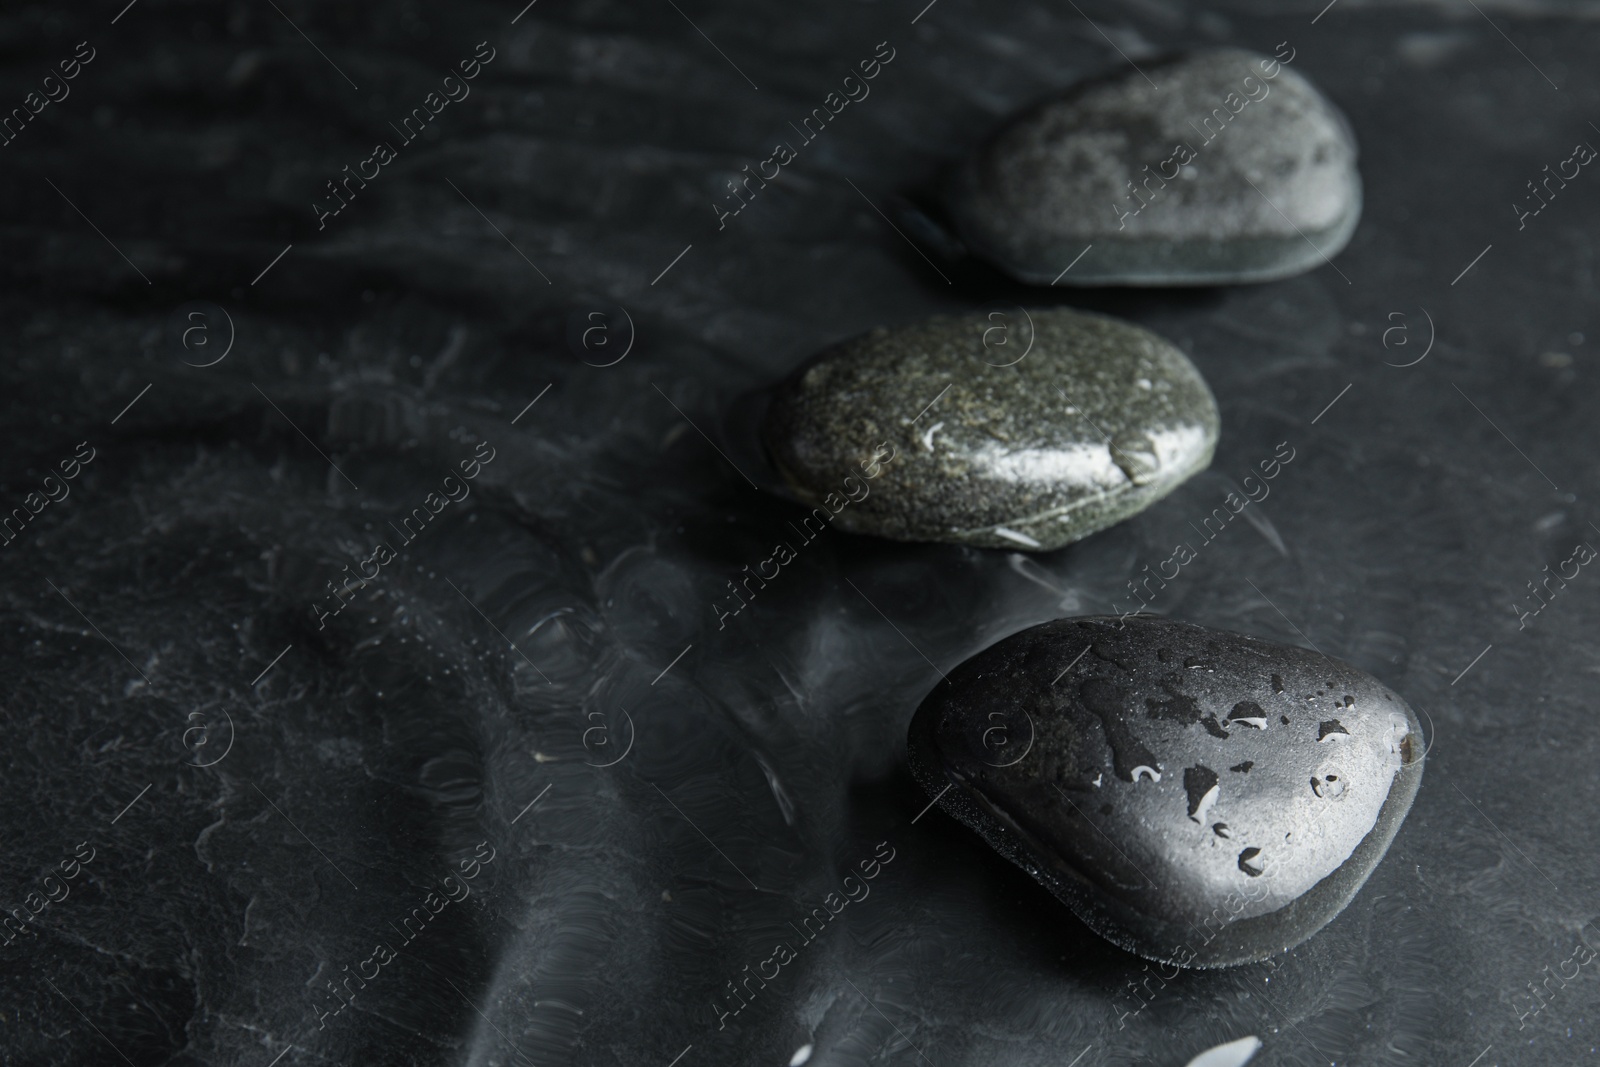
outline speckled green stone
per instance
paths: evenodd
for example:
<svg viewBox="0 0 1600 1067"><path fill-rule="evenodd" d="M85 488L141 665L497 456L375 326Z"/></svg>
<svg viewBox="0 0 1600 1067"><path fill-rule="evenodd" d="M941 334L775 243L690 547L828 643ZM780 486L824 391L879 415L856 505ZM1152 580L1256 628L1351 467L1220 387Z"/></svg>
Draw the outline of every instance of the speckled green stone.
<svg viewBox="0 0 1600 1067"><path fill-rule="evenodd" d="M1215 400L1195 366L1178 349L1152 332L1107 317L1063 310L1025 312L1019 308L1004 316L980 314L934 318L910 327L874 330L822 352L778 388L761 430L771 460L802 500L817 507L864 482L867 496L837 509L833 524L846 530L908 541L934 541L1037 551L1059 548L1139 512L1210 463L1220 426ZM873 456L895 455L873 468Z"/></svg>

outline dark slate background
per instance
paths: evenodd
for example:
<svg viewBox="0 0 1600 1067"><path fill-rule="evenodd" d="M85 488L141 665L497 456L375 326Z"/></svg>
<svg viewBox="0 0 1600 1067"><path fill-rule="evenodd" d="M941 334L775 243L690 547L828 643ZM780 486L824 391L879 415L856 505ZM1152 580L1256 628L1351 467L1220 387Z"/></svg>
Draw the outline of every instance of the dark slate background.
<svg viewBox="0 0 1600 1067"><path fill-rule="evenodd" d="M0 905L17 909L81 843L94 857L0 957L0 1062L10 1065L784 1065L807 1044L813 1065L1178 1065L1216 1042L1259 1035L1258 1064L1568 1065L1595 1058L1600 961L1553 980L1600 909L1596 699L1600 576L1587 569L1521 629L1513 602L1597 530L1595 245L1600 173L1589 167L1519 231L1515 204L1582 139L1600 145L1596 4L1232 4L825 0L815 3L571 0L500 3L94 2L10 5L0 16L0 107L15 107L85 40L96 57L0 154L4 340L0 502L13 509L85 440L95 459L1 554L5 725ZM1056 615L1104 612L1280 440L1297 450L1252 524L1234 523L1153 606L1178 618L1317 647L1371 671L1426 712L1433 749L1420 797L1389 855L1351 907L1316 938L1274 962L1158 982L936 810L903 771L903 726L937 674L1002 635ZM1061 304L1110 311L1160 331L1189 352L1215 388L1225 423L1214 469L1137 519L1049 556L901 545L828 532L720 631L711 604L795 517L749 445L759 391L826 342L937 312ZM1008 112L1074 81L1174 46L1225 42L1271 52L1280 41L1349 116L1361 142L1367 213L1337 268L1247 289L1080 292L1021 288L980 266L946 260L908 205ZM485 441L496 455L472 487L325 630L310 610L326 584ZM741 165L754 164L883 40L896 58L783 175L719 233L713 206ZM484 40L496 51L485 72L321 232L310 205ZM746 1009L720 1029L713 1002L882 841L895 859ZM350 1007L319 1028L313 989L356 969L380 940L402 947ZM394 930L482 841L495 856L409 945ZM1555 995L1534 1015L1526 986L1544 979Z"/></svg>

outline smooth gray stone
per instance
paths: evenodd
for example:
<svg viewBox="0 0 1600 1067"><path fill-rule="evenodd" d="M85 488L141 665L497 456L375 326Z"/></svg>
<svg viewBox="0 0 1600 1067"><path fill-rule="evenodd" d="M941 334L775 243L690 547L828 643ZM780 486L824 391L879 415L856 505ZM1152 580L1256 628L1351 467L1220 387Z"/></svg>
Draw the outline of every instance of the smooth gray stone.
<svg viewBox="0 0 1600 1067"><path fill-rule="evenodd" d="M1406 702L1368 674L1314 652L1144 614L1055 620L1014 634L960 664L923 701L909 727L910 766L917 780L945 809L1048 888L1094 930L1130 952L1179 966L1218 967L1264 959L1305 941L1336 916L1361 887L1390 844L1420 784L1424 746L1418 721Z"/></svg>
<svg viewBox="0 0 1600 1067"><path fill-rule="evenodd" d="M899 330L878 329L829 349L803 366L777 390L763 423L762 438L772 462L802 500L844 529L907 541L940 541L1035 552L1059 547L1135 514L1209 464L1220 428L1216 403L1198 370L1178 349L1150 331L1109 318L1060 309L1027 313L1018 308L1007 323L985 314L935 318Z"/></svg>
<svg viewBox="0 0 1600 1067"><path fill-rule="evenodd" d="M953 178L947 202L968 248L1026 283L1072 285L1195 285L1263 281L1287 277L1321 266L1345 246L1360 219L1362 196L1355 139L1344 116L1308 80L1279 59L1295 57L1286 43L1276 59L1233 48L1196 52L1089 82L1020 115L971 157Z"/></svg>

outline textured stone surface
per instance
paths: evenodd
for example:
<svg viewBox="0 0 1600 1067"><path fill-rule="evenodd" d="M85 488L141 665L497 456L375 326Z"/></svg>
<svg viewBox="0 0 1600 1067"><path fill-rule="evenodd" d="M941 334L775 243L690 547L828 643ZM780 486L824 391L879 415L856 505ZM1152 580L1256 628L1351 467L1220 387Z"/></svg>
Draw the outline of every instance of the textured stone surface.
<svg viewBox="0 0 1600 1067"><path fill-rule="evenodd" d="M843 510L837 521L842 528L903 540L946 541L996 548L1046 550L1070 543L1140 511L1210 463L1219 428L1215 401L1195 366L1171 344L1147 330L1102 316L1060 310L1017 312L1004 316L937 317L912 327L874 330L824 352L799 370L775 396L762 431L768 452L787 481L809 504L820 505L873 456L893 454L864 500Z"/></svg>
<svg viewBox="0 0 1600 1067"><path fill-rule="evenodd" d="M1051 890L1096 931L1129 951L1182 966L1222 966L1263 959L1308 939L1343 909L1388 848L1421 782L1421 729L1406 702L1367 674L1314 652L1147 615L1056 620L1016 633L963 663L923 701L911 725L912 772L941 805Z"/></svg>
<svg viewBox="0 0 1600 1067"><path fill-rule="evenodd" d="M1341 112L1292 67L1294 49L1284 44L1274 58L1232 48L1203 51L1091 81L1014 119L961 168L951 185L950 206L964 240L974 250L1025 282L1078 285L1191 285L1270 280L1316 268L1343 248L1357 224L1363 200L1355 140Z"/></svg>

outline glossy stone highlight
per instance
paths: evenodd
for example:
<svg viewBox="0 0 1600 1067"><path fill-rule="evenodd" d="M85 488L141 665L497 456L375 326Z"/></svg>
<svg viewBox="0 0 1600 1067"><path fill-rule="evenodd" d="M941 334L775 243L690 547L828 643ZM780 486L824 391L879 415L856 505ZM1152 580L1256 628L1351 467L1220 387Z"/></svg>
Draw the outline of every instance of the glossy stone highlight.
<svg viewBox="0 0 1600 1067"><path fill-rule="evenodd" d="M1383 856L1421 783L1422 734L1417 719L1404 700L1369 675L1315 652L1147 615L1056 620L1014 634L962 663L924 699L910 726L909 763L917 780L940 805L1047 887L1094 930L1129 951L1178 966L1217 967L1264 959L1310 938L1345 907Z"/></svg>
<svg viewBox="0 0 1600 1067"><path fill-rule="evenodd" d="M774 464L804 502L826 508L830 494L844 494L854 473L881 461L882 470L864 501L833 510L836 526L906 541L939 541L1037 551L1059 547L1139 512L1210 463L1219 429L1217 406L1198 370L1178 349L1147 330L1106 317L1063 310L1026 312L1018 307L1001 323L988 314L936 318L897 330L878 329L825 351L797 371L776 393L763 425L762 438Z"/></svg>

